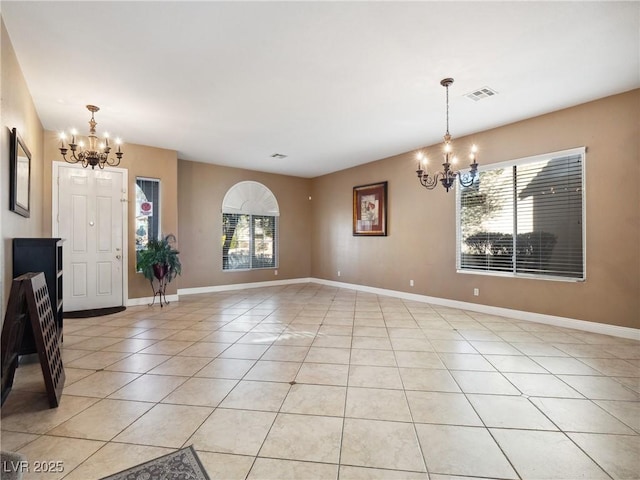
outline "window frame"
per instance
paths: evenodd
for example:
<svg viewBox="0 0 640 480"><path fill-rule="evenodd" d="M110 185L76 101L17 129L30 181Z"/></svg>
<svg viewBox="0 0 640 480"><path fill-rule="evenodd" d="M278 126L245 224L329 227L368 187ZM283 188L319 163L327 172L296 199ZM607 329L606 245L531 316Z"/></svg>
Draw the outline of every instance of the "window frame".
<svg viewBox="0 0 640 480"><path fill-rule="evenodd" d="M154 222L157 218L157 239L162 238L162 223L161 225L162 218L160 206L162 202L162 183L161 179L141 176L135 176L134 201L135 206L134 215L134 241L134 246L136 257L136 265L137 263L137 256L138 252L144 249L146 245L139 249L136 239L137 231L137 217L138 219L137 210L137 190L139 187L142 191L142 187L138 184L139 181L152 182L157 183L157 202L153 202L153 216ZM137 273L141 273L141 270L136 269ZM148 232L146 238L150 238Z"/></svg>
<svg viewBox="0 0 640 480"><path fill-rule="evenodd" d="M222 225L224 225L224 215L235 215L248 217L247 222L249 233L249 267L245 268L224 268L224 257L222 257L222 272L244 272L254 270L262 270L275 269L279 268L279 220L279 216L275 215L259 214L222 212ZM254 217L270 217L274 221L273 238L274 261L272 266L253 266L253 259L256 257L255 252L255 221Z"/></svg>
<svg viewBox="0 0 640 480"><path fill-rule="evenodd" d="M512 271L481 270L477 269L466 269L461 266L462 258L461 193L461 188L456 189L456 272L461 274L482 275L499 277L528 279L576 283L587 281L587 271L586 252L587 248L586 239L587 226L586 195L586 156L587 148L583 146L564 150L510 160L502 162L478 166L478 173L511 168L563 157L581 155L581 182L582 194L581 198L582 274L582 278L554 275L517 272L517 261L512 260ZM517 224L517 200L514 196L514 212L513 216L514 232ZM516 235L513 235L514 246L516 241ZM515 179L511 185L515 187ZM513 252L517 251L513 247Z"/></svg>

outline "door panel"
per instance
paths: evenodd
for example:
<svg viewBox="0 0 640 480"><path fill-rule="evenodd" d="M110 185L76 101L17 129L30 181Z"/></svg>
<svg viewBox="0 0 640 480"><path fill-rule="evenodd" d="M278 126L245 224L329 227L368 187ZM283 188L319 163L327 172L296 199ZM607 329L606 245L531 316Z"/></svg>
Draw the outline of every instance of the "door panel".
<svg viewBox="0 0 640 480"><path fill-rule="evenodd" d="M102 262L97 264L97 289L96 293L101 296L108 295L112 294L113 279L112 278L112 267L111 262Z"/></svg>
<svg viewBox="0 0 640 480"><path fill-rule="evenodd" d="M65 282L72 285L71 297L86 297L87 293L87 267L86 263L80 263L76 262L71 265L70 277L70 281ZM64 294L65 301L70 298L68 295Z"/></svg>
<svg viewBox="0 0 640 480"><path fill-rule="evenodd" d="M97 241L98 242L97 249L98 253L109 253L114 250L112 243L113 238L111 232L113 227L112 222L112 203L111 198L100 196L96 198L96 227L98 236Z"/></svg>
<svg viewBox="0 0 640 480"><path fill-rule="evenodd" d="M122 263L123 237L123 210L121 201L123 189L123 173L116 171L95 170L60 166L58 170L59 179L58 194L58 235L66 240L63 244L65 280L64 285L65 311L70 311L118 306L123 305L123 267Z"/></svg>
<svg viewBox="0 0 640 480"><path fill-rule="evenodd" d="M72 236L68 239L71 241L72 249L73 253L86 253L87 249L87 227L88 223L87 214L87 204L88 200L86 195L72 195L71 199L72 203L71 213L72 212L70 220L73 226Z"/></svg>

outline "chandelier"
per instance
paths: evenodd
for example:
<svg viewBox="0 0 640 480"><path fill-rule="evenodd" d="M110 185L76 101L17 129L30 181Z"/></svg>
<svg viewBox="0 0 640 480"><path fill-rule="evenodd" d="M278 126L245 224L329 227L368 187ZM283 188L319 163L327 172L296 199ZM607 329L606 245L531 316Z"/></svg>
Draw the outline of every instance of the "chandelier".
<svg viewBox="0 0 640 480"><path fill-rule="evenodd" d="M106 166L118 166L123 155L120 138L115 140L118 148L115 154L116 158L109 157L111 150L108 133L104 135L104 142L99 143L95 128L97 124L94 118L94 113L99 111L99 107L92 105L85 106L91 113L91 118L89 122L90 128L88 138L88 147L84 149L85 143L81 140L76 143L76 137L77 133L75 129L71 130L71 140L68 144L68 149L65 143L66 135L63 131L60 135L61 145L59 149L65 161L74 164L80 162L85 169L90 165L93 170L97 164L101 170ZM71 157L67 158L67 153L70 148L71 152Z"/></svg>
<svg viewBox="0 0 640 480"><path fill-rule="evenodd" d="M446 88L446 132L444 136L444 157L443 170L430 175L426 170L427 159L422 152L417 153L418 163L418 168L416 172L421 185L430 190L434 189L436 185L440 182L447 192L454 186L456 178L462 186L467 187L471 186L477 176L477 171L478 165L476 159L477 149L475 145L472 146L470 155L471 163L469 172L463 172L452 169L452 164L457 163L457 157L452 157L451 136L449 132L449 86L454 82L453 78L445 78L439 83Z"/></svg>

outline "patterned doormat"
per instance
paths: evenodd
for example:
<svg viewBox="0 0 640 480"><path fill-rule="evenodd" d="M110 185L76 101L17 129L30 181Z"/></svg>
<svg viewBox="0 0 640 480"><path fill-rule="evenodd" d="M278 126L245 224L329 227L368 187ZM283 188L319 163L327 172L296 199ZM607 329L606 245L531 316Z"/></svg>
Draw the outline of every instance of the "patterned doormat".
<svg viewBox="0 0 640 480"><path fill-rule="evenodd" d="M165 455L115 474L103 478L100 480L137 480L141 479L148 480L211 480L192 446L189 446L172 453Z"/></svg>

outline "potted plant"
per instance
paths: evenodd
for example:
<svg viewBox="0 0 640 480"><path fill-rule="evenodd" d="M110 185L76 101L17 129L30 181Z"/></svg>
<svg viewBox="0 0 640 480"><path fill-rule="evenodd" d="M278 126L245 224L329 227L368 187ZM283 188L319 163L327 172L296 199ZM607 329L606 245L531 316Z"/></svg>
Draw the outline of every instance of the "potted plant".
<svg viewBox="0 0 640 480"><path fill-rule="evenodd" d="M169 234L159 239L149 239L146 248L138 252L137 269L143 273L144 277L150 281L154 294L154 303L156 295L160 295L160 306L163 304L162 298L167 284L176 276L181 274L181 263L178 256L179 251L174 248L176 238L174 234ZM157 290L154 287L153 282L155 278L158 282L159 286ZM165 298L164 303L168 303Z"/></svg>

